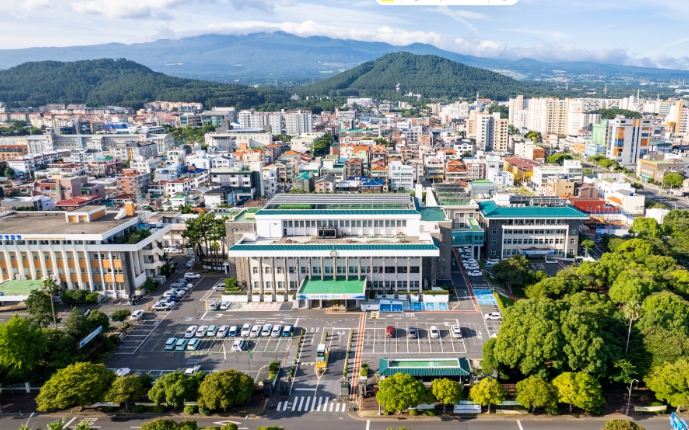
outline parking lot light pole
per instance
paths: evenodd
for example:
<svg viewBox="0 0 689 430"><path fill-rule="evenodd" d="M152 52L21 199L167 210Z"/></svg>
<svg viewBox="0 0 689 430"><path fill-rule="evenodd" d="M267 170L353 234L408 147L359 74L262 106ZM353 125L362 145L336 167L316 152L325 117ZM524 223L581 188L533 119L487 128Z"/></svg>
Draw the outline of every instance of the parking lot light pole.
<svg viewBox="0 0 689 430"><path fill-rule="evenodd" d="M626 409L625 415L628 415L629 414L629 410L631 398L633 387L634 382L638 383L639 382L637 379L633 379L630 383L630 385L628 391L628 401Z"/></svg>

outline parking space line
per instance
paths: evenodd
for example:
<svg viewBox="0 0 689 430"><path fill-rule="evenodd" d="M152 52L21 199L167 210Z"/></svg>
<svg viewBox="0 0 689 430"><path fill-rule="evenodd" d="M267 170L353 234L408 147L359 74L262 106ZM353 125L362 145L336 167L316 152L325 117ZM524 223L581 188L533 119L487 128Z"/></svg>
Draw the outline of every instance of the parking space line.
<svg viewBox="0 0 689 430"><path fill-rule="evenodd" d="M438 338L440 345L442 354L444 351L442 339L442 329L439 328L439 334ZM449 332L448 330L448 334L449 336Z"/></svg>

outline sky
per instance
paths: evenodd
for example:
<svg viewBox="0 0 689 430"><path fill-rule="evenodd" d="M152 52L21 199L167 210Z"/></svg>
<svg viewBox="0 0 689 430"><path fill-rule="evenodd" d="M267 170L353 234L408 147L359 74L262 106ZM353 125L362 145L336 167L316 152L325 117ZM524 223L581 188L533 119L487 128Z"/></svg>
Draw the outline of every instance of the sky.
<svg viewBox="0 0 689 430"><path fill-rule="evenodd" d="M0 26L3 30L0 47L6 49L53 46L89 45L114 42L131 44L165 38L173 39L204 34L241 34L283 31L306 37L316 35L342 39L385 42L395 45L404 45L416 42L427 43L454 52L482 57L511 59L530 58L542 61L586 61L689 70L689 34L683 31L689 19L689 0L520 0L514 6L471 6L457 7L409 6L383 6L371 0L20 0L0 0Z"/></svg>

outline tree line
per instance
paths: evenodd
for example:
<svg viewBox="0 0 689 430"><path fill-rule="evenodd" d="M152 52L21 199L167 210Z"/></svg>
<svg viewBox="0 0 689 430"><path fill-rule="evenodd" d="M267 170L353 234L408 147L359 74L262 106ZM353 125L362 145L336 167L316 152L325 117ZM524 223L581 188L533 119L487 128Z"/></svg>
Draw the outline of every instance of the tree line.
<svg viewBox="0 0 689 430"><path fill-rule="evenodd" d="M531 270L529 263L521 256L500 262L492 269L498 280L509 282L513 290L526 296L504 312L502 325L497 337L489 340L483 347L483 373L496 374L501 380L519 381L534 377L555 385L557 379L566 374L584 374L602 384L629 383L634 379L641 380L662 400L676 407L689 407L689 385L674 384L671 376L689 379L689 291L689 273L678 261L689 261L689 212L675 210L668 212L661 225L651 218L636 218L629 232L636 236L630 239L608 236L603 240L609 251L598 260L562 270L552 277Z"/></svg>

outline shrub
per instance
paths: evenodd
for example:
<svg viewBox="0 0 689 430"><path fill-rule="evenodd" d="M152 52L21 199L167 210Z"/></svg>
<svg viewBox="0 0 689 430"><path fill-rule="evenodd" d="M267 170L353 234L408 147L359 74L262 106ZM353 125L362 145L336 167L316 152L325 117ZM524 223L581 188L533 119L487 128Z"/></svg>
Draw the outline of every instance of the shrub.
<svg viewBox="0 0 689 430"><path fill-rule="evenodd" d="M146 412L146 407L143 405L136 405L132 408L132 412L137 413L142 413Z"/></svg>
<svg viewBox="0 0 689 430"><path fill-rule="evenodd" d="M147 374L141 374L139 377L142 383L144 388L148 388L152 387L154 380L154 379L151 375Z"/></svg>
<svg viewBox="0 0 689 430"><path fill-rule="evenodd" d="M104 407L103 410L105 413L109 413L114 411L115 408L113 407L107 406L109 407Z"/></svg>
<svg viewBox="0 0 689 430"><path fill-rule="evenodd" d="M179 425L179 430L198 430L199 428L197 423L193 420L183 420Z"/></svg>
<svg viewBox="0 0 689 430"><path fill-rule="evenodd" d="M426 416L436 416L436 411L433 409L426 409L428 410L424 410L423 414Z"/></svg>
<svg viewBox="0 0 689 430"><path fill-rule="evenodd" d="M85 300L83 300L87 303L95 303L97 302L99 298L99 294L94 292L95 293L90 293L85 296Z"/></svg>
<svg viewBox="0 0 689 430"><path fill-rule="evenodd" d="M167 407L162 405L156 405L158 406L154 406L153 409L154 413L161 414L165 413L167 409Z"/></svg>
<svg viewBox="0 0 689 430"><path fill-rule="evenodd" d="M367 363L362 363L361 366L362 370L363 368L367 368L369 367Z"/></svg>
<svg viewBox="0 0 689 430"><path fill-rule="evenodd" d="M269 371L275 373L279 372L280 366L279 362L272 362L269 366Z"/></svg>
<svg viewBox="0 0 689 430"><path fill-rule="evenodd" d="M185 405L184 409L184 413L191 415L192 415L198 412L198 406L194 405Z"/></svg>
<svg viewBox="0 0 689 430"><path fill-rule="evenodd" d="M206 416L210 415L212 411L210 409L203 407L199 407L198 410L200 414Z"/></svg>
<svg viewBox="0 0 689 430"><path fill-rule="evenodd" d="M416 409L411 409L409 412L410 415L413 416L417 416L419 413L420 412Z"/></svg>
<svg viewBox="0 0 689 430"><path fill-rule="evenodd" d="M366 377L368 376L369 370L368 368L364 368L362 367L360 371L360 376Z"/></svg>

